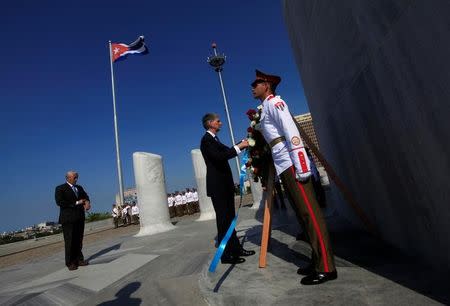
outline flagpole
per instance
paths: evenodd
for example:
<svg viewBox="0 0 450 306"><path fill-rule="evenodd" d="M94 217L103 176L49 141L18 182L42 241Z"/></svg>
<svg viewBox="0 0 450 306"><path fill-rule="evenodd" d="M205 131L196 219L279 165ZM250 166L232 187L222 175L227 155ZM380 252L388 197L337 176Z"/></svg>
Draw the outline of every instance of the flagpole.
<svg viewBox="0 0 450 306"><path fill-rule="evenodd" d="M122 207L124 203L124 199L123 182L122 170L120 156L120 151L118 131L116 107L115 90L114 76L113 61L112 48L111 41L109 41L110 61L111 72L112 92L113 101L114 123L115 138L116 150L117 168L119 183L119 202L118 204Z"/></svg>
<svg viewBox="0 0 450 306"><path fill-rule="evenodd" d="M224 65L225 61L225 55L219 55L216 49L217 47L215 43L212 43L212 48L215 54L209 57L208 58L208 62L215 70L218 74L221 87L222 94L224 102L226 116L227 116L228 125L232 143L232 145L236 145L230 116L228 106L225 90L221 73L222 69L223 70L222 66ZM237 170L238 178L240 173L240 166L239 157L236 155L235 159Z"/></svg>

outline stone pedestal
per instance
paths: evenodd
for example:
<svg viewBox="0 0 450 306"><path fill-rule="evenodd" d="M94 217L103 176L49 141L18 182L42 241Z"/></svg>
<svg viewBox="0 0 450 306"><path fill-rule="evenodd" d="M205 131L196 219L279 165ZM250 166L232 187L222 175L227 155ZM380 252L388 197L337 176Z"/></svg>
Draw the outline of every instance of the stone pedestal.
<svg viewBox="0 0 450 306"><path fill-rule="evenodd" d="M136 237L150 235L170 230L176 228L170 223L169 210L167 203L167 195L165 187L165 180L161 156L144 152L135 152L133 155L133 162L137 195L138 203L140 211L140 230Z"/></svg>
<svg viewBox="0 0 450 306"><path fill-rule="evenodd" d="M206 195L206 165L200 150L199 149L195 149L191 151L192 160L195 176L197 184L197 189L199 200L200 212L200 216L196 221L201 221L215 219L216 215L213 207L211 199Z"/></svg>
<svg viewBox="0 0 450 306"><path fill-rule="evenodd" d="M255 183L253 179L250 174L249 176L249 180L252 193L253 200L253 204L251 207L251 209L253 209L257 210L262 207L263 207L264 203L263 202L263 192L262 188L261 183L260 181L256 182Z"/></svg>

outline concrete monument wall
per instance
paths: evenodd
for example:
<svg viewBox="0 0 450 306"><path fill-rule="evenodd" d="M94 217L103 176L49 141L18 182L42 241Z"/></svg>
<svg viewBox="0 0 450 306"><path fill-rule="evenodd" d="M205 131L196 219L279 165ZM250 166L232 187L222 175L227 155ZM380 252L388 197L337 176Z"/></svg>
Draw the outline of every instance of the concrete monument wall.
<svg viewBox="0 0 450 306"><path fill-rule="evenodd" d="M167 195L165 185L165 179L161 156L154 154L143 152L135 152L133 155L133 162L137 195L140 213L140 232L135 236L141 236L150 235L170 230L175 228L170 221L169 211L167 203Z"/></svg>
<svg viewBox="0 0 450 306"><path fill-rule="evenodd" d="M450 2L441 0L425 1L395 0L370 1L352 0L347 1L283 0L283 8L287 28L322 152L351 191L360 205L375 224L384 239L411 254L416 255L439 268L450 268L450 190L449 186L450 156ZM346 204L341 202L339 211L355 222L359 222Z"/></svg>
<svg viewBox="0 0 450 306"><path fill-rule="evenodd" d="M199 149L195 149L191 151L191 155L192 159L195 176L197 184L197 191L199 199L200 212L200 216L196 221L201 221L215 219L216 216L211 199L207 196L206 187L206 165L200 150Z"/></svg>

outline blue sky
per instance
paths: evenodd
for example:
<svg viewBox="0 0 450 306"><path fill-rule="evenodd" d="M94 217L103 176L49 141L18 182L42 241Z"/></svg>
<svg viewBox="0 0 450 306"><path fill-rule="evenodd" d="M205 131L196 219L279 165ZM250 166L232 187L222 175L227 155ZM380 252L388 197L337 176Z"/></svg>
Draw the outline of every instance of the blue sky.
<svg viewBox="0 0 450 306"><path fill-rule="evenodd" d="M1 41L0 56L1 69L0 84L1 121L0 162L2 166L0 202L4 216L0 231L16 229L47 220L56 220L59 210L54 201L54 187L64 182L64 173L71 168L80 173L79 184L83 185L91 197L94 211L109 211L118 187L115 153L112 101L108 41L130 43L143 34L150 51L147 56L132 56L115 64L116 92L124 183L126 187L134 186L132 152L143 151L162 155L168 192L187 187L195 187L190 151L198 146L204 131L201 125L201 116L207 112L217 112L226 120L218 77L205 60L212 52L210 46L213 41L217 43L219 51L228 55L223 75L236 140L245 137L248 124L245 112L259 103L251 97L250 86L256 68L283 77L277 91L288 103L293 113L298 114L308 111L300 79L292 53L283 18L280 1L233 1L226 2L220 7L214 1L132 1L82 1L72 2L50 1L10 1L3 3L0 12ZM220 134L222 142L231 144L228 129L226 123Z"/></svg>

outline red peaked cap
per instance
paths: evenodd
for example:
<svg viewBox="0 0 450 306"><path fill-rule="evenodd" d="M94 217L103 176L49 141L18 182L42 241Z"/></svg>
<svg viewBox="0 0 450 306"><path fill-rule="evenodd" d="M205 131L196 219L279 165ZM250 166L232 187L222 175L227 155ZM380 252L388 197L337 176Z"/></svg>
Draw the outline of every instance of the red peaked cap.
<svg viewBox="0 0 450 306"><path fill-rule="evenodd" d="M256 71L256 77L255 81L250 84L253 86L257 84L256 81L261 80L263 80L271 83L276 87L281 81L281 77L273 75L266 74L258 70L254 70Z"/></svg>

